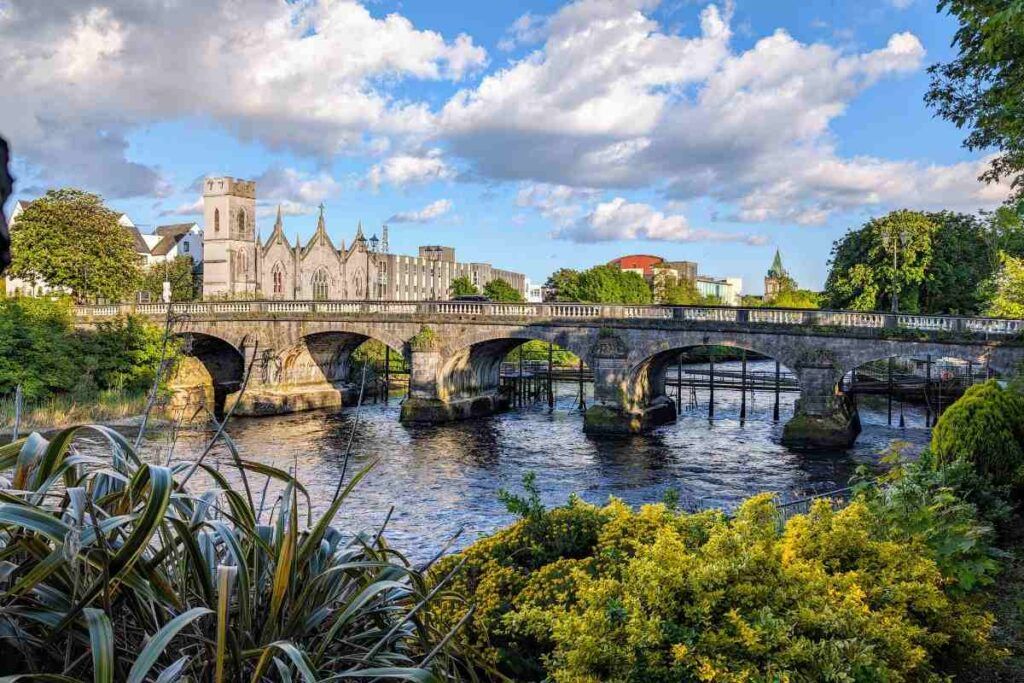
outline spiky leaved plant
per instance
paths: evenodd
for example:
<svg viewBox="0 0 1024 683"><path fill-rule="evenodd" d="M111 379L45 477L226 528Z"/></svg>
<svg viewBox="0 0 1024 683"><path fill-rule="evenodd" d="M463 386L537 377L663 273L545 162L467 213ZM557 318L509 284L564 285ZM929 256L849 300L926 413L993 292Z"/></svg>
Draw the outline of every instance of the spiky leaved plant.
<svg viewBox="0 0 1024 683"><path fill-rule="evenodd" d="M426 606L462 599L447 590L447 580L428 588L420 571L386 543L382 533L346 536L331 525L342 503L369 468L357 473L316 521L311 516L307 490L288 473L267 465L243 460L227 439L231 461L243 485L236 490L215 466L197 461L217 488L195 493L187 485L197 463L162 466L145 462L120 434L105 427L76 427L61 431L49 441L37 434L0 449L0 472L9 479L0 490L0 647L0 673L29 675L36 680L152 681L327 680L403 679L417 681L460 679L471 675L450 640L454 630L442 631L432 621ZM105 446L104 458L80 453L73 444L84 428L99 433ZM277 479L283 493L271 512L253 496L253 484Z"/></svg>

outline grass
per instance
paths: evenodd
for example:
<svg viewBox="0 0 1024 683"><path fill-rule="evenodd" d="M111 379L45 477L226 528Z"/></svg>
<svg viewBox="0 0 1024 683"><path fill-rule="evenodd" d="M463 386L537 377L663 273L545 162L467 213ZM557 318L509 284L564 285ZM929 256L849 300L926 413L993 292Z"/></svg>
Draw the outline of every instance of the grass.
<svg viewBox="0 0 1024 683"><path fill-rule="evenodd" d="M442 602L471 615L463 600L446 589L446 579L429 588L422 573L430 567L415 567L385 541L384 527L351 537L331 525L346 498L370 468L357 473L338 489L325 515L312 519L306 488L285 471L241 459L226 434L222 440L243 483L236 491L217 468L204 462L218 438L191 461L147 463L119 433L104 427L71 427L47 439L35 434L0 448L0 475L7 478L0 489L0 589L0 674L29 674L54 680L130 681L323 680L379 679L424 681L472 678L451 640L459 626L443 631L430 620L428 608ZM103 458L79 454L73 443L85 431L101 436L107 447ZM193 491L188 482L201 469L217 488ZM281 492L270 500L266 494L272 481Z"/></svg>
<svg viewBox="0 0 1024 683"><path fill-rule="evenodd" d="M145 392L100 391L96 396L89 399L78 399L68 395L51 397L35 401L26 401L22 410L19 432L24 434L34 430L46 430L57 429L77 424L108 423L140 415L145 411L147 397ZM15 419L15 402L13 397L0 398L0 434L11 434Z"/></svg>

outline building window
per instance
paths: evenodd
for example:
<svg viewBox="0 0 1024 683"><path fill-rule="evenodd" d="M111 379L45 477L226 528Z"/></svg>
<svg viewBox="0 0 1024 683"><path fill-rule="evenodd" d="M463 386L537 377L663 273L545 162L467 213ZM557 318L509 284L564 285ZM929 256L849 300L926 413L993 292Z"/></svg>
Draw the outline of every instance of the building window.
<svg viewBox="0 0 1024 683"><path fill-rule="evenodd" d="M215 209L214 216L214 229L215 233L219 233L220 225L220 214L219 209Z"/></svg>
<svg viewBox="0 0 1024 683"><path fill-rule="evenodd" d="M319 269L313 274L311 282L313 299L318 300L325 300L328 298L329 284L329 279L327 273L324 269Z"/></svg>
<svg viewBox="0 0 1024 683"><path fill-rule="evenodd" d="M182 244L182 249L183 253L189 253L189 242L187 241L183 241Z"/></svg>
<svg viewBox="0 0 1024 683"><path fill-rule="evenodd" d="M274 295L280 295L284 293L284 274L282 264L276 263L272 270L272 290Z"/></svg>
<svg viewBox="0 0 1024 683"><path fill-rule="evenodd" d="M244 210L240 210L238 216L238 238L244 238L245 234L246 224L246 215Z"/></svg>

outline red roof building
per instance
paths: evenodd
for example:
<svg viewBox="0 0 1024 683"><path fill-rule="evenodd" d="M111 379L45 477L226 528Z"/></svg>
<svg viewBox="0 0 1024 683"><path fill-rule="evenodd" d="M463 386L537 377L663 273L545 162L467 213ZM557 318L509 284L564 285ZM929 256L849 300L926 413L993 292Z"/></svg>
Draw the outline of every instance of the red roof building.
<svg viewBox="0 0 1024 683"><path fill-rule="evenodd" d="M654 267L664 263L664 259L658 256L638 254L620 257L609 262L608 265L620 268L621 270L637 272L645 278L652 278L654 274Z"/></svg>

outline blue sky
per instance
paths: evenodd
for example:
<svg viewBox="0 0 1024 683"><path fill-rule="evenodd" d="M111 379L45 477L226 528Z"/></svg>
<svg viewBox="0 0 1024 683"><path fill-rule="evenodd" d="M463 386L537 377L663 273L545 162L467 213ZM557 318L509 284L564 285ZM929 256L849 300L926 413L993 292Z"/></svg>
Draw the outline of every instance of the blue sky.
<svg viewBox="0 0 1024 683"><path fill-rule="evenodd" d="M698 261L703 274L744 277L746 292L757 293L776 246L800 283L820 288L832 242L848 228L896 207L973 211L998 205L1007 190L976 183L985 157L962 150L960 131L933 117L923 102L929 64L949 58L953 23L926 0L775 2L697 2L686 0L612 0L468 2L454 0L357 2L268 0L150 3L127 0L0 0L0 86L21 105L0 110L0 131L13 142L22 198L61 184L96 190L143 227L196 219L196 179L212 173L259 179L262 232L269 232L275 205L284 204L286 232L308 238L316 224L316 206L323 201L332 237L349 240L360 220L369 234L389 222L392 251L410 253L420 244L452 244L462 260L487 261L542 281L557 267L583 268L632 252Z"/></svg>

